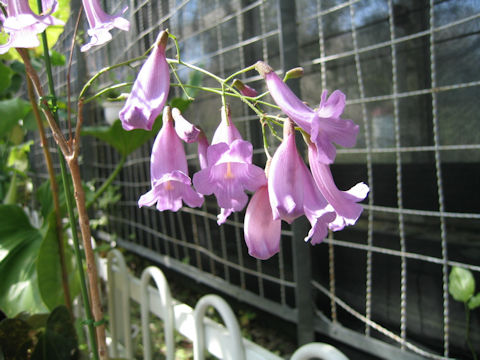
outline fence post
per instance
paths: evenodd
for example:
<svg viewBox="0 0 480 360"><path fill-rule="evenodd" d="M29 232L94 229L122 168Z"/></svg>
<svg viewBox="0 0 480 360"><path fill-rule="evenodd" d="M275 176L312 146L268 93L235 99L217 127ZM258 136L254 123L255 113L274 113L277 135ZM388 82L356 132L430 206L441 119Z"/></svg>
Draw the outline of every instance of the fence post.
<svg viewBox="0 0 480 360"><path fill-rule="evenodd" d="M311 261L310 246L304 243L304 238L308 231L308 223L304 216L294 222L292 226L293 236L293 245L292 243L294 279L296 284L295 291L295 299L297 314L297 341L299 346L314 341L314 315L312 303L311 270ZM280 58L283 70L286 71L292 68L299 66L296 15L295 1L287 0L278 0L278 20L280 35ZM300 84L298 79L292 79L288 83L293 92L300 96ZM305 150L305 146L300 134L297 134L297 146L300 151Z"/></svg>

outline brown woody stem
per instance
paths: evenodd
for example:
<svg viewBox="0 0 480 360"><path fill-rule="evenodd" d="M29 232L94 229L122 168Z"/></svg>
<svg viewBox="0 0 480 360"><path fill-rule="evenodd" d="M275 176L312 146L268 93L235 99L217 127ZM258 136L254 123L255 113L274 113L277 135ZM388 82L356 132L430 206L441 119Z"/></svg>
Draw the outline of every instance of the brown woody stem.
<svg viewBox="0 0 480 360"><path fill-rule="evenodd" d="M60 210L58 184L56 180L51 154L49 149L41 116L36 101L36 97L34 92L33 85L29 77L27 77L27 87L29 99L32 106L32 111L36 120L44 156L46 163L50 181L56 221L56 236L57 238L60 261L62 284L65 303L71 315L73 315L72 308L71 298L68 280L63 239L63 230Z"/></svg>

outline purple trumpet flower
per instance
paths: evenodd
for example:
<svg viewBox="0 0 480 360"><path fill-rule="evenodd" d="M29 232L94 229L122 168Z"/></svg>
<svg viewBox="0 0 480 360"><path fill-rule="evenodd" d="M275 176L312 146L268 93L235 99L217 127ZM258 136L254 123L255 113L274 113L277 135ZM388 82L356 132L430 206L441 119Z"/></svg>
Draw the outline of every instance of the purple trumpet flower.
<svg viewBox="0 0 480 360"><path fill-rule="evenodd" d="M244 224L244 237L250 255L256 258L264 260L269 258L279 252L281 233L281 220L272 218L272 209L269 200L269 194L268 187L264 185L259 188L252 197L246 209Z"/></svg>
<svg viewBox="0 0 480 360"><path fill-rule="evenodd" d="M314 180L320 191L336 213L336 217L334 221L329 224L330 229L334 231L342 230L346 226L355 224L363 210L363 208L358 202L365 199L369 191L368 186L363 183L359 183L347 191L339 191L335 184L328 164L324 164L318 160L318 153L314 144L310 144L308 148L308 153L310 165Z"/></svg>
<svg viewBox="0 0 480 360"><path fill-rule="evenodd" d="M140 129L151 130L156 118L161 112L168 97L170 82L169 66L166 60L165 49L168 38L168 32L162 31L157 38L155 47L142 67L134 83L130 94L123 109L119 112L119 117L125 130Z"/></svg>
<svg viewBox="0 0 480 360"><path fill-rule="evenodd" d="M264 77L271 96L284 113L309 134L312 142L317 146L318 152L318 160L324 163L333 163L336 153L334 143L347 147L351 147L355 145L359 127L350 120L341 119L340 116L344 109L345 103L345 95L338 90L334 91L327 99L327 91L323 91L320 105L318 109L314 110L309 107L301 101L273 70L270 66L263 62L257 62L256 67L257 71Z"/></svg>
<svg viewBox="0 0 480 360"><path fill-rule="evenodd" d="M239 211L243 209L247 203L249 197L245 194L244 190L255 191L266 182L264 170L252 164L252 159L253 149L252 144L242 139L240 134L230 119L230 113L228 109L222 108L222 120L214 135L212 143L207 150L207 167L196 173L193 178L193 183L198 192L202 194L207 195L214 193L222 210L218 218L217 224L222 224L233 211ZM228 110L228 116L225 114Z"/></svg>
<svg viewBox="0 0 480 360"><path fill-rule="evenodd" d="M169 107L165 107L163 118L163 126L156 138L153 146L151 158L151 179L152 189L145 194L141 196L138 202L139 207L146 206L151 206L157 202L157 209L161 211L167 210L178 211L182 206L182 199L189 207L200 207L203 203L203 196L194 191L191 186L191 181L188 175L188 167L184 149L181 140L176 133L174 128L173 121Z"/></svg>
<svg viewBox="0 0 480 360"><path fill-rule="evenodd" d="M109 31L115 27L124 31L128 31L130 27L129 21L120 16L126 11L128 7L126 7L118 14L114 15L110 15L104 12L100 5L99 0L82 0L85 12L90 28L87 33L91 37L90 42L81 47L82 52L88 51L93 46L97 46L102 45L112 39L112 36Z"/></svg>
<svg viewBox="0 0 480 360"><path fill-rule="evenodd" d="M313 245L321 243L328 233L329 224L335 220L336 215L324 197L320 192L314 182L312 175L304 163L302 162L301 166L304 177L304 181L303 185L304 191L304 212L312 227L304 241L309 241Z"/></svg>
<svg viewBox="0 0 480 360"><path fill-rule="evenodd" d="M272 159L268 177L269 195L274 219L281 219L291 224L293 220L304 214L304 188L303 190L304 175L301 167L303 162L296 147L295 139L295 135L292 122L288 119L284 125L284 137L282 143L277 149Z"/></svg>
<svg viewBox="0 0 480 360"><path fill-rule="evenodd" d="M64 25L64 22L50 15L57 9L57 1L47 0L42 1L43 7L46 11L39 15L35 14L31 9L27 0L7 0L6 5L7 18L0 11L0 19L2 23L4 31L9 34L7 43L0 45L0 55L8 52L10 48L33 48L40 45L37 35L45 30L48 26L57 25Z"/></svg>

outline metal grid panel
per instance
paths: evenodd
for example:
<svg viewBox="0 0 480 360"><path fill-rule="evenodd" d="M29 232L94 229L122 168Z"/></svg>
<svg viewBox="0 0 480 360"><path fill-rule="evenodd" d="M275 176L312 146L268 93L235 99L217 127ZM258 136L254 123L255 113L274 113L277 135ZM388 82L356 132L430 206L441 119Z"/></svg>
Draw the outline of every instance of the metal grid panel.
<svg viewBox="0 0 480 360"><path fill-rule="evenodd" d="M353 345L380 356L385 349L376 340L400 346L427 357L467 356L463 344L463 317L461 304L449 302L447 284L449 267L456 265L470 269L477 275L480 270L474 236L478 230L478 193L470 193L479 177L478 92L480 76L472 64L478 63L480 5L476 2L392 0L297 0L298 55L305 72L301 85L302 98L312 104L318 103L321 89L340 89L347 94L346 118L351 118L361 126L357 147L337 150L337 163L331 169L340 188L347 188L359 181L366 181L372 189L357 226L330 235L323 245L312 248L312 285L315 290L313 301L317 310L316 329L334 337L344 333ZM248 256L243 240L243 214L235 214L221 228L216 225L217 204L211 197L201 209L182 208L178 213L160 213L153 209L137 209L137 199L150 187L149 162L151 143L131 155L115 184L122 188L122 200L108 210L109 222L97 235L109 238L130 249L288 320L296 321L295 272L292 251L293 231L284 226L281 253L269 261L257 261ZM203 66L222 76L262 58L277 69L282 69L278 0L192 0L148 1L130 0L128 13L133 27L129 33L113 31L114 38L109 46L91 49L85 58L88 75L107 65L140 55L151 45L160 29L167 28L179 38L183 60ZM106 145L91 140L85 147L88 161L84 169L99 182L107 178L120 157ZM220 98L201 93L184 117L199 125L211 136L219 121ZM254 144L255 161L263 165L264 159L257 118L241 103L231 102L234 120L243 136ZM80 85L82 59L74 57L74 93ZM187 147L190 174L198 169L195 146ZM66 92L64 69L56 68L56 82L60 95ZM250 75L242 79L259 90L264 86L259 76ZM132 79L137 71L121 69L115 75L119 80ZM73 31L70 26L58 48L69 49ZM472 334L474 343L480 344L478 319L474 320ZM101 111L92 107L90 121L102 121ZM180 68L178 72L183 81L187 80L190 71ZM41 164L41 150L34 151L35 164ZM364 334L366 340L358 343L353 334ZM324 327L325 313L334 325ZM108 9L111 13L120 11L121 3L115 3L116 8ZM174 56L173 48L168 48L167 56ZM354 332L337 332L346 328ZM178 88L171 93L181 95ZM204 78L208 85L217 85Z"/></svg>
<svg viewBox="0 0 480 360"><path fill-rule="evenodd" d="M342 89L348 96L346 113L361 125L361 134L356 148L338 150L338 173L346 176L348 188L356 182L347 177L347 168L359 172L357 164L362 164L360 181L366 178L371 188L364 218L354 230L336 233L326 241L330 246L330 279L314 273L313 286L331 301L331 319L354 329L365 324L364 335L395 342L426 357L437 358L436 352L448 357L453 347L459 357L458 347L463 347L463 316L460 304L449 302L448 273L451 266L456 265L478 272L478 260L458 249L461 245L473 246L474 233L478 228L478 193L472 199L469 188L452 192L451 186L459 186L454 171L462 171L471 186L478 184L478 123L469 109L478 99L478 74L473 73L472 63L480 54L471 47L479 42L478 28L479 4L474 2L434 1L297 1L301 46L301 63L308 71L303 80L302 96L312 95L312 103L318 102L318 94L311 90L319 77L324 89ZM454 130L460 118L473 133L461 134ZM350 263L347 278L342 263L351 257L361 257L361 261ZM351 275L356 272L359 285L352 289ZM432 349L426 352L413 344L419 343ZM340 321L338 305L344 311ZM419 171L421 167L428 168L429 173ZM425 192L415 190L414 186L422 187ZM416 174L417 184L410 184ZM460 245L460 237L468 243ZM324 310L321 299L317 305ZM390 274L382 279L381 272ZM456 111L451 108L453 100Z"/></svg>

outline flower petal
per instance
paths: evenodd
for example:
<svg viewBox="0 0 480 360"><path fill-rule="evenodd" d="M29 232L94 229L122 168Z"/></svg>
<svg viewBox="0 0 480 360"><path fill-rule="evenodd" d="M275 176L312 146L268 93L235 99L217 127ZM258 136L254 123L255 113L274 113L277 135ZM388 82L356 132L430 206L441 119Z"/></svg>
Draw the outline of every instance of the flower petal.
<svg viewBox="0 0 480 360"><path fill-rule="evenodd" d="M298 153L295 143L295 134L291 132L278 148L273 157L271 162L268 181L270 201L272 208L274 219L282 219L291 224L294 219L304 214L303 208L304 204L303 175L301 171L300 165L302 161Z"/></svg>
<svg viewBox="0 0 480 360"><path fill-rule="evenodd" d="M244 227L244 235L246 244L250 255L256 258L264 260L269 258L279 251L281 232L281 219L273 220L272 211L269 200L268 187L262 185L252 197L246 211Z"/></svg>
<svg viewBox="0 0 480 360"><path fill-rule="evenodd" d="M186 120L181 114L180 110L176 108L172 108L172 116L175 122L175 130L180 138L184 141L188 143L196 142L200 132L198 128Z"/></svg>
<svg viewBox="0 0 480 360"><path fill-rule="evenodd" d="M165 51L166 42L169 34L164 31L157 37L157 45L149 56L139 72L125 105L119 114L120 119L125 130L130 130L140 128L147 130L151 130L155 120L162 110L168 97L170 82L169 66L166 60Z"/></svg>
<svg viewBox="0 0 480 360"><path fill-rule="evenodd" d="M315 147L312 143L308 148L310 165L314 179L320 191L335 211L338 216L330 227L335 231L343 229L346 225L352 225L356 222L364 208L356 202L363 200L368 193L368 188L365 184L361 183L346 192L338 190L333 180L329 165L324 164L318 161L317 156L317 152Z"/></svg>

